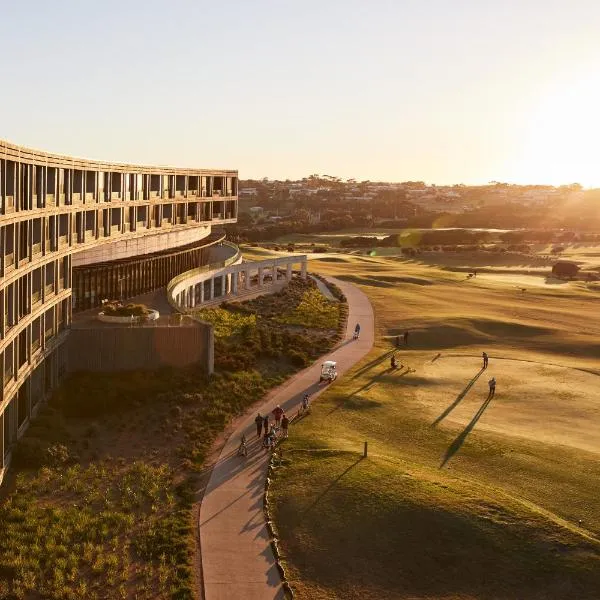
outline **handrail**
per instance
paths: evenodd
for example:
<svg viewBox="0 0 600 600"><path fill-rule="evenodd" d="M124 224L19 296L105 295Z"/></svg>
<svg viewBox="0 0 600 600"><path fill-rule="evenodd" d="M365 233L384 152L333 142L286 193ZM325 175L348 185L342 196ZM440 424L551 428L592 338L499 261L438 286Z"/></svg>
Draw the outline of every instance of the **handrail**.
<svg viewBox="0 0 600 600"><path fill-rule="evenodd" d="M167 285L166 291L169 304L178 312L183 312L172 297L172 291L175 286L186 279L192 276L226 267L237 262L241 258L242 253L238 246L228 241L223 241L222 244L232 248L237 252L231 257L219 262L207 264L185 272L173 278Z"/></svg>

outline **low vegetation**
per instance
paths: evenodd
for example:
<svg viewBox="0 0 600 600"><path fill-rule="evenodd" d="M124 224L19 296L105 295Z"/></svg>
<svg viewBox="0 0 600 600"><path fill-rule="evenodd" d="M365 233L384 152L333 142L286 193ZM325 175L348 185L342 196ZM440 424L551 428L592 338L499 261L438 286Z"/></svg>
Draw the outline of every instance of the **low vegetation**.
<svg viewBox="0 0 600 600"><path fill-rule="evenodd" d="M197 367L107 374L78 373L70 377L42 410L14 450L15 477L4 486L5 499L0 506L0 599L113 600L120 598L185 600L196 598L194 578L194 491L201 485L203 468L213 441L231 419L260 399L267 391L334 343L338 333L336 323L327 331L278 325L272 328L279 305L296 306L313 288L309 282L295 282L290 290L237 307L204 311L203 317L214 324L217 334L215 353L216 372L208 379Z"/></svg>
<svg viewBox="0 0 600 600"><path fill-rule="evenodd" d="M103 305L102 310L105 316L126 317L134 316L135 317L143 317L149 313L148 307L143 304L135 304L131 303L125 305L119 302L111 302Z"/></svg>

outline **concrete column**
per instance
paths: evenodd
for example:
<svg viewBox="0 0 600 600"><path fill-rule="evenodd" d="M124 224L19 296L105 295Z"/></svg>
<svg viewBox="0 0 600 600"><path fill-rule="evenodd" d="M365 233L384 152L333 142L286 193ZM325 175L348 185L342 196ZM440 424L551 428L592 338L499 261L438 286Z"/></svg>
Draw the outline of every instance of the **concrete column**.
<svg viewBox="0 0 600 600"><path fill-rule="evenodd" d="M200 284L200 292L199 296L200 300L200 304L203 304L204 302L204 282L203 280Z"/></svg>
<svg viewBox="0 0 600 600"><path fill-rule="evenodd" d="M248 291L251 287L251 272L250 268L249 268L245 270L245 286Z"/></svg>
<svg viewBox="0 0 600 600"><path fill-rule="evenodd" d="M308 260L304 259L301 264L301 275L303 279L306 279L307 275L307 261Z"/></svg>
<svg viewBox="0 0 600 600"><path fill-rule="evenodd" d="M290 262L288 262L286 270L286 281L289 282L291 281L292 277L292 263Z"/></svg>
<svg viewBox="0 0 600 600"><path fill-rule="evenodd" d="M227 274L223 274L221 277L222 282L221 285L221 296L224 297L227 295Z"/></svg>
<svg viewBox="0 0 600 600"><path fill-rule="evenodd" d="M264 270L263 267L259 267L258 270L258 286L259 288L263 287Z"/></svg>
<svg viewBox="0 0 600 600"><path fill-rule="evenodd" d="M214 277L211 277L210 282L210 300L213 300L214 298Z"/></svg>
<svg viewBox="0 0 600 600"><path fill-rule="evenodd" d="M190 306L191 308L195 307L195 300L196 302L195 293L195 286L191 286L189 289L189 300Z"/></svg>
<svg viewBox="0 0 600 600"><path fill-rule="evenodd" d="M231 285L231 291L233 295L237 295L238 293L238 283L239 275L240 275L239 271L235 271L232 275Z"/></svg>

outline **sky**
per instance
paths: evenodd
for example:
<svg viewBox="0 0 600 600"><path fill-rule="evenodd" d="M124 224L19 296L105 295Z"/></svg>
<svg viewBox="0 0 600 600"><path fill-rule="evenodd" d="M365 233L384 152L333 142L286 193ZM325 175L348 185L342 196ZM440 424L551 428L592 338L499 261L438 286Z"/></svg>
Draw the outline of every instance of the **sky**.
<svg viewBox="0 0 600 600"><path fill-rule="evenodd" d="M241 178L297 179L316 173L373 181L421 180L437 184L479 184L491 181L557 185L577 182L587 186L600 186L600 0L223 0L219 2L199 0L76 0L31 0L0 5L1 52L0 57L0 139L54 153L132 163L238 169Z"/></svg>

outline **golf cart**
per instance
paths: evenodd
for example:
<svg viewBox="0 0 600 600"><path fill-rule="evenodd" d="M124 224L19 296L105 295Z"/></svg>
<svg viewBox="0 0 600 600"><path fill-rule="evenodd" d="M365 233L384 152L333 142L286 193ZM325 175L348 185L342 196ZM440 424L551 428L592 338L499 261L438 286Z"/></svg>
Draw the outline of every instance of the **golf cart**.
<svg viewBox="0 0 600 600"><path fill-rule="evenodd" d="M337 371L336 367L337 363L334 361L325 361L322 365L320 379L319 381L322 382L324 381L328 383L333 382L337 377Z"/></svg>

